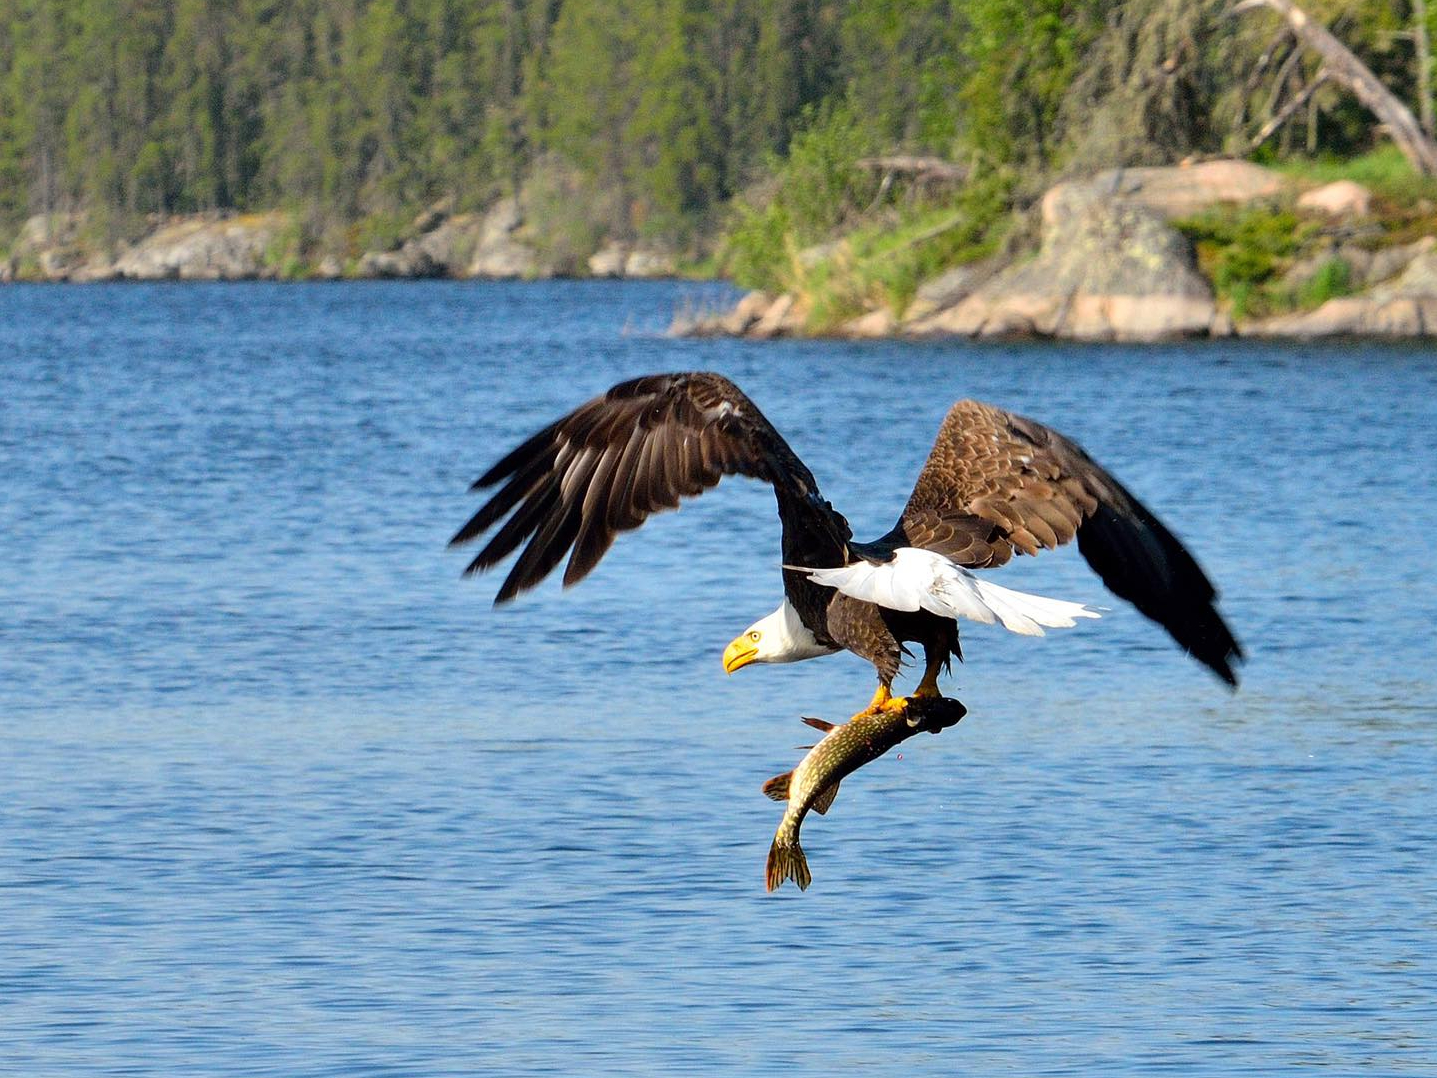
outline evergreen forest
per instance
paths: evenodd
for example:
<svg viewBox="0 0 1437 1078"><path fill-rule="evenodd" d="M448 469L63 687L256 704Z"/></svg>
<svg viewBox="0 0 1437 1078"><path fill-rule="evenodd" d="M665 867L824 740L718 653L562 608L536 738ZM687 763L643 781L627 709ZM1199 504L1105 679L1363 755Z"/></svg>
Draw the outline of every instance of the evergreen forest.
<svg viewBox="0 0 1437 1078"><path fill-rule="evenodd" d="M564 176L566 209L598 234L695 238L748 227L816 236L875 195L852 163L874 153L923 154L962 164L974 180L969 195L1001 213L1065 170L1175 161L1190 155L1238 151L1278 157L1341 157L1365 153L1380 139L1372 118L1352 96L1328 85L1260 148L1246 145L1253 128L1310 77L1317 61L1282 42L1276 19L1236 12L1227 0L177 0L0 0L0 237L37 212L81 211L115 234L152 215L284 208L300 216L316 235L366 222L377 229L442 199L461 209L480 209L503 195ZM1417 61L1419 7L1389 0L1311 0L1306 5L1413 109L1432 80Z"/></svg>

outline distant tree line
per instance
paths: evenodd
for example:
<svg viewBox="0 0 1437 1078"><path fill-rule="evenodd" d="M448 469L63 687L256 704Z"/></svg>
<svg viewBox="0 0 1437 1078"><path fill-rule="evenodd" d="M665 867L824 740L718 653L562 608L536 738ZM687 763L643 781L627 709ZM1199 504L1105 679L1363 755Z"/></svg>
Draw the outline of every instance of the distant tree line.
<svg viewBox="0 0 1437 1078"><path fill-rule="evenodd" d="M0 0L0 222L44 211L82 209L114 221L155 213L290 207L331 223L409 211L443 197L472 209L516 188L548 161L576 171L604 194L604 228L635 233L700 227L735 196L772 175L795 133L826 122L850 133L854 153L890 147L960 158L978 168L1041 172L1087 154L1137 160L1221 146L1223 108L1237 116L1267 85L1242 86L1272 30L1224 14L1230 4L1195 0L285 0ZM1375 0L1315 0L1310 6L1382 71L1407 72L1408 5ZM1338 132L1352 128L1351 117L1330 106L1327 121Z"/></svg>

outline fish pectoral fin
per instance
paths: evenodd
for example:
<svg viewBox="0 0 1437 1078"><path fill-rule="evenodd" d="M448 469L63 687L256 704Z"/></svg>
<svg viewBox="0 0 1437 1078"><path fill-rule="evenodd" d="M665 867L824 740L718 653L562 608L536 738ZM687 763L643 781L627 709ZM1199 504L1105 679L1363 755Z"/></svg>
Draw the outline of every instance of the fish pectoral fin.
<svg viewBox="0 0 1437 1078"><path fill-rule="evenodd" d="M836 728L837 724L818 718L803 716L802 721L809 726L822 731L827 732Z"/></svg>
<svg viewBox="0 0 1437 1078"><path fill-rule="evenodd" d="M766 796L775 801L787 801L793 772L791 771L773 777L763 784L762 791Z"/></svg>
<svg viewBox="0 0 1437 1078"><path fill-rule="evenodd" d="M822 815L826 814L837 795L840 783L835 782L818 796L814 801L812 806L813 810Z"/></svg>

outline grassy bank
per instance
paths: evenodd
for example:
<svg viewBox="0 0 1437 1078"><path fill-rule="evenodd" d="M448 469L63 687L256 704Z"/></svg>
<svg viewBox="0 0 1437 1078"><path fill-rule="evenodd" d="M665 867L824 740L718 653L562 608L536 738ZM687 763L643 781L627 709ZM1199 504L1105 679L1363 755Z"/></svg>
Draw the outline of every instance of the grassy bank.
<svg viewBox="0 0 1437 1078"><path fill-rule="evenodd" d="M1365 268L1376 254L1437 234L1437 180L1419 175L1395 147L1384 147L1356 158L1274 162L1273 167L1292 182L1281 198L1245 206L1217 208L1173 222L1194 244L1199 266L1235 320L1315 309L1330 299L1362 290ZM1298 207L1301 191L1343 180L1358 183L1372 193L1369 214L1338 220Z"/></svg>
<svg viewBox="0 0 1437 1078"><path fill-rule="evenodd" d="M792 294L806 312L809 332L830 332L856 316L881 309L901 321L920 286L949 269L1000 252L1019 261L1036 250L1040 231L1036 206L1040 184L1022 189L998 172L935 197L896 186L880 192L878 182L839 156L847 146L841 130L817 128L795 151L763 208L741 207L720 251L719 267L744 286ZM1352 294L1381 279L1382 253L1437 234L1437 180L1418 175L1395 147L1383 147L1357 157L1264 162L1287 182L1279 195L1241 205L1223 205L1171 222L1192 243L1200 272L1211 282L1221 307L1236 321L1315 309L1332 298ZM1368 213L1335 217L1298 204L1303 192L1339 180L1351 180L1371 192Z"/></svg>

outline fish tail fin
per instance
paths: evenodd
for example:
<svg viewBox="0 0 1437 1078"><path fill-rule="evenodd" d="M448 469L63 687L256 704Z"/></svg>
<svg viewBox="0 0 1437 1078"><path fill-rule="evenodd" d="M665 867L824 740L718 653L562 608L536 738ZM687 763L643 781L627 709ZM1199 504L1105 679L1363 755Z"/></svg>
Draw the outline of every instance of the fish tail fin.
<svg viewBox="0 0 1437 1078"><path fill-rule="evenodd" d="M765 782L762 788L762 792L771 799L777 801L784 801L788 799L793 772L791 771L773 777Z"/></svg>
<svg viewBox="0 0 1437 1078"><path fill-rule="evenodd" d="M812 805L813 810L822 815L826 814L837 795L839 788L839 782L834 782L815 799Z"/></svg>
<svg viewBox="0 0 1437 1078"><path fill-rule="evenodd" d="M769 852L766 868L766 888L768 892L774 891L787 879L792 879L801 890L805 890L811 882L811 876L805 855L797 840L785 841L781 834L776 836Z"/></svg>

